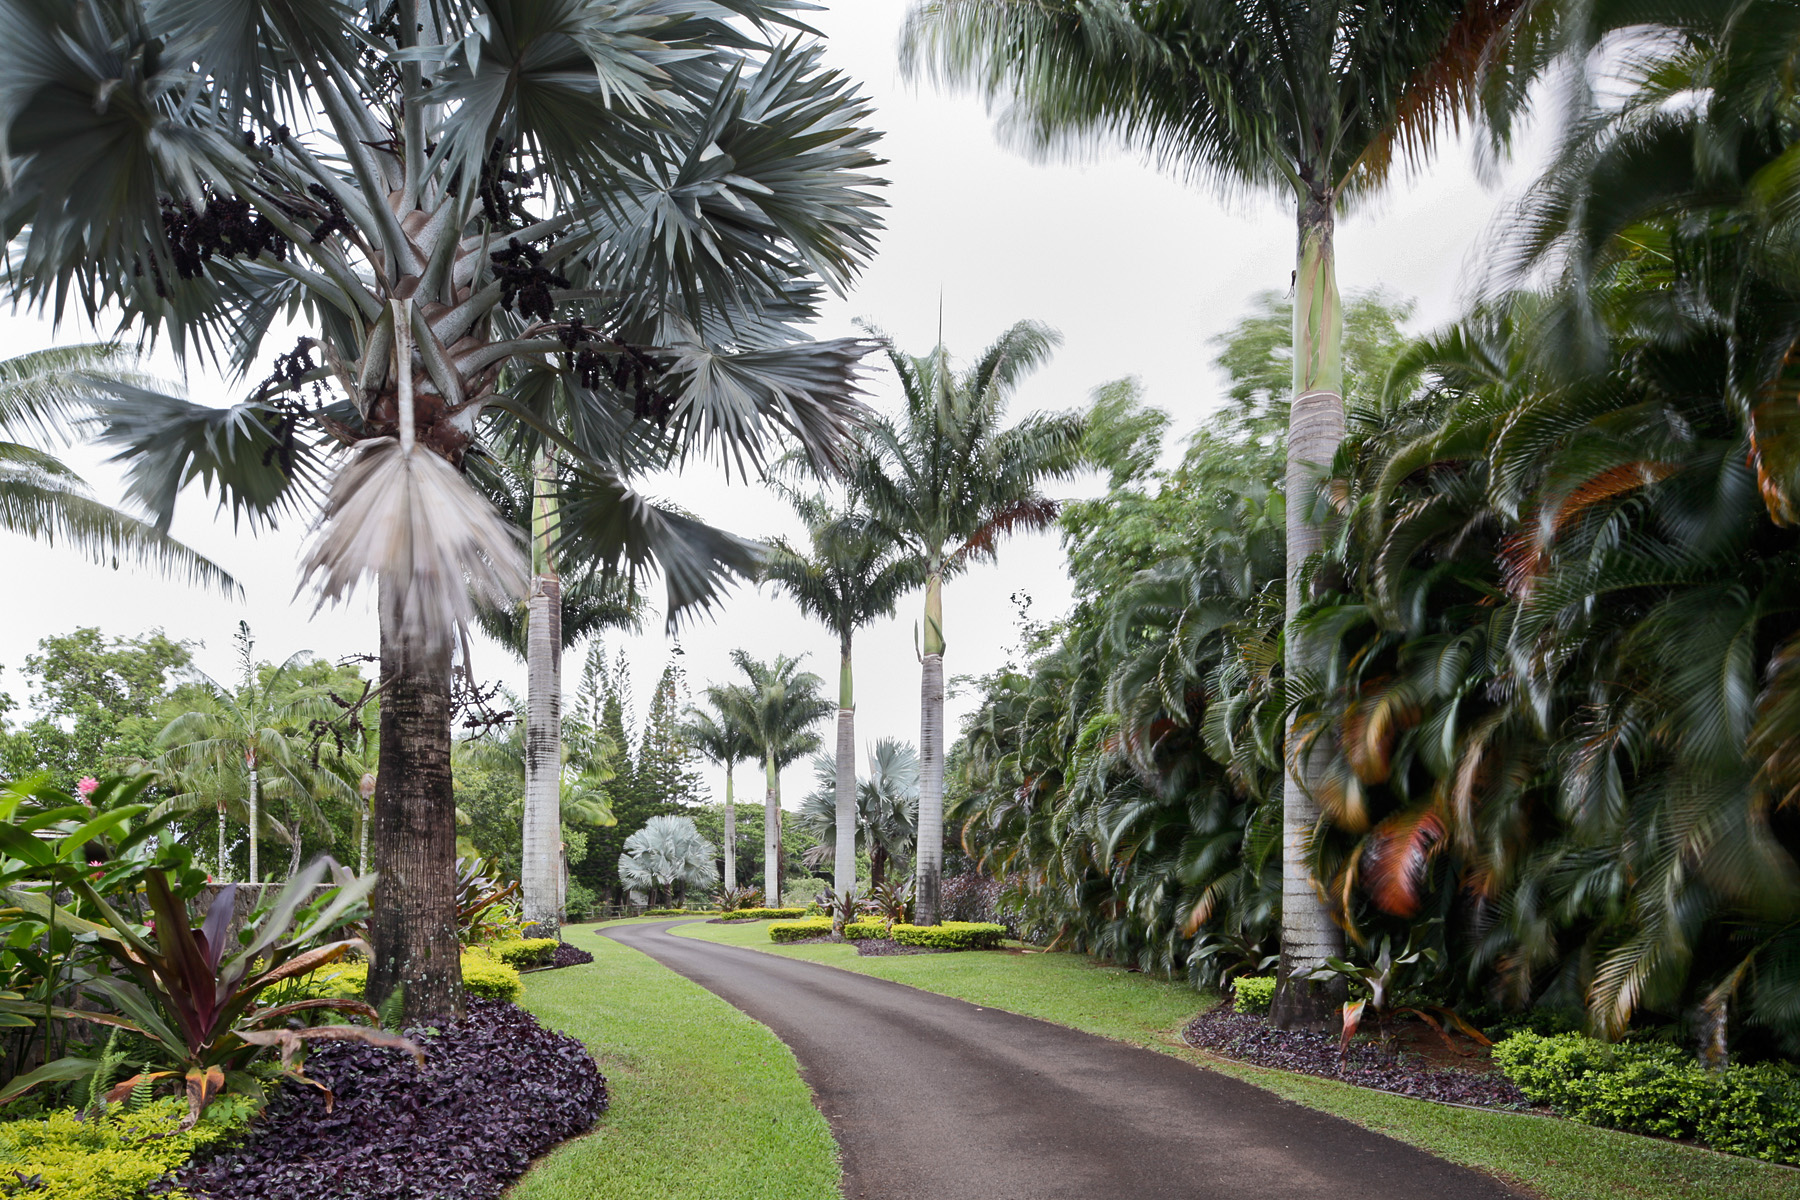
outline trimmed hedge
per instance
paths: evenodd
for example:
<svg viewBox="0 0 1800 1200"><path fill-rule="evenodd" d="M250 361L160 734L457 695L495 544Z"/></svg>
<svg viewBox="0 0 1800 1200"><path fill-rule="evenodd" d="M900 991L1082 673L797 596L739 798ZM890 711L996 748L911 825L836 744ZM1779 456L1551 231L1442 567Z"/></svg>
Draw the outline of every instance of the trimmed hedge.
<svg viewBox="0 0 1800 1200"><path fill-rule="evenodd" d="M1800 1068L1782 1062L1731 1066L1722 1072L1710 1072L1682 1048L1664 1044L1608 1044L1576 1033L1546 1036L1519 1032L1493 1047L1492 1058L1528 1098L1584 1123L1674 1138L1695 1137L1712 1148L1780 1163L1800 1164Z"/></svg>
<svg viewBox="0 0 1800 1200"><path fill-rule="evenodd" d="M647 910L642 914L647 917L709 916L717 915L719 910L715 908L701 909L669 908L652 908Z"/></svg>
<svg viewBox="0 0 1800 1200"><path fill-rule="evenodd" d="M1234 980L1232 985L1235 1010L1240 1013L1269 1013L1278 981L1274 976L1255 977L1241 976Z"/></svg>
<svg viewBox="0 0 1800 1200"><path fill-rule="evenodd" d="M892 939L898 944L949 950L991 949L997 947L1006 936L1006 927L993 923L967 922L944 922L934 926L924 927L907 924L895 924L892 928Z"/></svg>
<svg viewBox="0 0 1800 1200"><path fill-rule="evenodd" d="M523 989L519 972L505 963L478 951L466 951L460 959L464 988L470 996L512 1002L518 999ZM367 963L336 963L319 969L302 981L298 990L301 996L362 999L367 983Z"/></svg>
<svg viewBox="0 0 1800 1200"><path fill-rule="evenodd" d="M796 919L806 916L806 909L799 907L791 908L766 908L744 909L725 914L722 919L729 922L771 919Z"/></svg>
<svg viewBox="0 0 1800 1200"><path fill-rule="evenodd" d="M891 936L885 920L860 920L845 923L844 935L847 939L856 940L872 939L887 940Z"/></svg>
<svg viewBox="0 0 1800 1200"><path fill-rule="evenodd" d="M38 1200L138 1200L152 1183L185 1163L200 1148L235 1136L247 1126L254 1107L244 1097L225 1097L212 1103L198 1125L185 1132L177 1130L188 1110L185 1098L172 1097L150 1102L135 1112L123 1112L123 1105L110 1105L104 1119L84 1118L73 1110L56 1110L39 1117L0 1123L0 1173L4 1195Z"/></svg>
<svg viewBox="0 0 1800 1200"><path fill-rule="evenodd" d="M550 965L559 942L557 938L532 938L528 939L512 939L494 942L481 948L501 962L519 971Z"/></svg>
<svg viewBox="0 0 1800 1200"><path fill-rule="evenodd" d="M832 922L828 917L801 920L785 921L776 921L769 926L768 932L772 941L782 943L829 935L832 931Z"/></svg>

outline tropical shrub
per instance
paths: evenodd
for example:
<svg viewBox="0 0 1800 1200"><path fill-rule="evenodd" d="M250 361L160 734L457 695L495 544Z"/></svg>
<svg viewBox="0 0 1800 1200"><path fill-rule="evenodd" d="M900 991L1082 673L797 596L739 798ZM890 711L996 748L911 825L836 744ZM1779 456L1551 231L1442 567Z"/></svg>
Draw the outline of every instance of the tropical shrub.
<svg viewBox="0 0 1800 1200"><path fill-rule="evenodd" d="M773 919L796 919L806 915L807 910L802 907L786 907L782 908L760 908L742 909L724 914L723 919L727 921L743 921Z"/></svg>
<svg viewBox="0 0 1800 1200"><path fill-rule="evenodd" d="M652 917L707 916L716 914L721 910L701 908L679 908L662 907L646 909L642 915Z"/></svg>
<svg viewBox="0 0 1800 1200"><path fill-rule="evenodd" d="M1674 1138L1696 1137L1717 1149L1785 1163L1800 1163L1800 1068L1784 1063L1732 1065L1721 1071L1708 1071L1683 1049L1667 1044L1608 1044L1580 1034L1545 1036L1521 1032L1494 1045L1493 1059L1528 1098L1584 1123Z"/></svg>
<svg viewBox="0 0 1800 1200"><path fill-rule="evenodd" d="M503 880L497 865L477 854L457 858L457 917L460 940L466 945L519 937L523 927L522 909L515 899L521 887L520 882Z"/></svg>
<svg viewBox="0 0 1800 1200"><path fill-rule="evenodd" d="M517 969L480 951L465 951L461 959L463 985L469 995L480 998L513 1002L522 994L523 986ZM360 998L366 989L368 968L366 961L334 965L320 970L300 983L302 995L324 998Z"/></svg>
<svg viewBox="0 0 1800 1200"><path fill-rule="evenodd" d="M256 1107L246 1099L236 1097L212 1105L197 1125L185 1126L186 1101L173 1097L151 1101L132 1112L121 1105L110 1106L104 1115L61 1109L33 1118L0 1122L0 1173L8 1179L4 1194L30 1200L138 1200L152 1183L187 1162L198 1149L231 1139L243 1131Z"/></svg>
<svg viewBox="0 0 1800 1200"><path fill-rule="evenodd" d="M796 941L829 935L832 931L832 921L828 918L813 918L811 919L773 922L768 929L768 935L772 941L779 943Z"/></svg>
<svg viewBox="0 0 1800 1200"><path fill-rule="evenodd" d="M1265 1013L1270 1010L1277 983L1276 976L1238 976L1232 983L1234 1006L1239 1013Z"/></svg>
<svg viewBox="0 0 1800 1200"><path fill-rule="evenodd" d="M991 949L997 947L1006 936L1005 926L992 923L958 922L944 922L938 925L925 927L906 924L895 924L891 930L892 940L899 944L949 950Z"/></svg>
<svg viewBox="0 0 1800 1200"><path fill-rule="evenodd" d="M752 908L761 905L763 897L761 890L751 887L737 887L733 888L721 888L716 894L717 907L722 911L729 912L735 910Z"/></svg>
<svg viewBox="0 0 1800 1200"><path fill-rule="evenodd" d="M552 958L559 943L556 938L532 938L493 942L481 948L497 960L519 971L550 965Z"/></svg>
<svg viewBox="0 0 1800 1200"><path fill-rule="evenodd" d="M866 919L846 923L843 928L843 936L850 940L877 939L888 939L890 935L890 925L885 919Z"/></svg>
<svg viewBox="0 0 1800 1200"><path fill-rule="evenodd" d="M590 1128L609 1103L605 1081L579 1040L544 1028L517 1006L475 999L464 1017L435 1029L407 1031L429 1048L423 1068L391 1050L352 1044L330 1044L311 1051L307 1071L336 1094L331 1108L317 1091L285 1084L272 1098L254 1139L176 1172L177 1185L209 1200L492 1200L543 1151Z"/></svg>

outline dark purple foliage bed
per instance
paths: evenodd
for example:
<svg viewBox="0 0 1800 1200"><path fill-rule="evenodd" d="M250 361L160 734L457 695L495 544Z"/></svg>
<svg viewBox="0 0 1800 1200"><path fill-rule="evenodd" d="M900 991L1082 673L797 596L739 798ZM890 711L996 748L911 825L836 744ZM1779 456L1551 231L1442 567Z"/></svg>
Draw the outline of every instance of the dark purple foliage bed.
<svg viewBox="0 0 1800 1200"><path fill-rule="evenodd" d="M407 1034L427 1049L423 1069L402 1052L345 1043L325 1043L307 1057L306 1072L336 1092L335 1107L328 1114L322 1093L290 1081L282 1085L245 1144L178 1171L175 1182L199 1200L493 1200L539 1154L589 1128L609 1103L605 1081L579 1040L542 1028L528 1013L506 1002L471 999L466 1017L439 1030L411 1029Z"/></svg>
<svg viewBox="0 0 1800 1200"><path fill-rule="evenodd" d="M565 942L559 944L554 952L550 966L556 968L592 963L594 959L593 953Z"/></svg>
<svg viewBox="0 0 1800 1200"><path fill-rule="evenodd" d="M1529 1102L1502 1073L1438 1068L1370 1042L1353 1042L1346 1062L1339 1063L1339 1038L1329 1034L1274 1029L1254 1014L1239 1014L1224 1004L1195 1018L1184 1030L1184 1039L1193 1046L1245 1063L1325 1077L1423 1099L1495 1108L1529 1108Z"/></svg>

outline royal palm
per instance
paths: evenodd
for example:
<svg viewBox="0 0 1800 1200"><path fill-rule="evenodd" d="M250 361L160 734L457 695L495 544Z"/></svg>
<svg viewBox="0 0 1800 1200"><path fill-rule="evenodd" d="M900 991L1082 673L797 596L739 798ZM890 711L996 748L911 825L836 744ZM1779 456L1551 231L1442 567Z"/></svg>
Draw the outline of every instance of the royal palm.
<svg viewBox="0 0 1800 1200"><path fill-rule="evenodd" d="M819 693L825 682L815 673L800 670L800 659L779 654L768 664L755 659L740 649L730 655L747 680L720 695L730 696L731 716L748 732L765 767L764 862L764 892L770 904L779 903L782 892L782 865L780 771L818 748L821 739L812 728L832 711L830 703Z"/></svg>
<svg viewBox="0 0 1800 1200"><path fill-rule="evenodd" d="M737 888L736 854L736 820L733 777L736 764L753 758L757 752L757 744L743 718L748 705L741 691L733 685L713 685L703 691L703 704L691 705L682 726L682 734L696 752L725 771L723 826L723 886L730 891Z"/></svg>

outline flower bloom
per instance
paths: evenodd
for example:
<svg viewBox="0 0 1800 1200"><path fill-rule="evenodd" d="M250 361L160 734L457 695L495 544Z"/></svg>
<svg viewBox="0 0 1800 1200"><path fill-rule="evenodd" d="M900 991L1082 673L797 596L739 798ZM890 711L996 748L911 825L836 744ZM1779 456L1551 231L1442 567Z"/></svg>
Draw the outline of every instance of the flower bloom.
<svg viewBox="0 0 1800 1200"><path fill-rule="evenodd" d="M81 778L77 785L77 792L83 800L87 801L100 785L99 780L91 776Z"/></svg>

